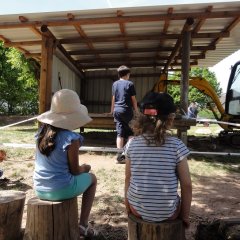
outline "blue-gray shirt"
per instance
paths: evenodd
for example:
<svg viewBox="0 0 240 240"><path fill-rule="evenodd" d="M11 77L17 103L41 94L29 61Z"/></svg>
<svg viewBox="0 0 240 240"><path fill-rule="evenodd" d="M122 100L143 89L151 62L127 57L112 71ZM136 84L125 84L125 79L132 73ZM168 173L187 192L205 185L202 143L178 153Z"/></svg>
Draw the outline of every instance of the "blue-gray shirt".
<svg viewBox="0 0 240 240"><path fill-rule="evenodd" d="M132 101L131 97L136 95L135 87L134 86L133 82L129 81L130 80L119 79L113 83L112 90L112 95L114 96L115 100L114 107L114 111L121 112L125 112L132 111Z"/></svg>
<svg viewBox="0 0 240 240"><path fill-rule="evenodd" d="M67 130L62 130L57 133L56 140L56 144L55 149L51 152L49 156L44 155L40 153L40 152L37 146L36 150L35 165L35 169L33 178L34 182L34 186L37 191L43 191L48 192L57 190L67 186L71 184L73 180L73 176L70 172L69 165L68 166L67 148L73 140L78 140L79 138L81 144L83 142L83 138L80 134Z"/></svg>

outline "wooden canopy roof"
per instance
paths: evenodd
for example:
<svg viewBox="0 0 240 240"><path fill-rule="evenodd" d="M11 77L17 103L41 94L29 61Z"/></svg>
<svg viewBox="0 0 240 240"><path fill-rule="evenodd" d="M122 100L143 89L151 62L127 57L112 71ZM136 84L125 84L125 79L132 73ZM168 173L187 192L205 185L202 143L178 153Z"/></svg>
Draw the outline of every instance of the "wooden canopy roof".
<svg viewBox="0 0 240 240"><path fill-rule="evenodd" d="M122 64L126 64L130 67L158 68L165 71L172 70L179 70L181 67L181 58L182 36L183 31L191 31L191 41L190 66L197 66L208 67L212 66L239 49L240 43L240 2L227 2L225 3L191 4L185 5L143 7L114 9L87 10L67 12L61 12L9 15L4 15L0 16L0 39L4 41L6 46L16 47L20 50L28 57L32 57L39 60L41 59L41 53L42 35L48 28L53 38L55 38L55 43L62 53L82 72L95 69L104 69L115 68Z"/></svg>

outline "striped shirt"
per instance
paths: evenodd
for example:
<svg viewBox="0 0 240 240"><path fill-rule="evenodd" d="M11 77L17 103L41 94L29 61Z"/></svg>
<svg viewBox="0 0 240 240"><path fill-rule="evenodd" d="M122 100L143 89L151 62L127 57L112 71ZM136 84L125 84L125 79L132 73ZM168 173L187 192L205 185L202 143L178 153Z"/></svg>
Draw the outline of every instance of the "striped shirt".
<svg viewBox="0 0 240 240"><path fill-rule="evenodd" d="M127 193L127 197L130 203L138 213L142 216L143 220L154 222L159 222L167 219L173 215L178 205L180 199L177 192L178 186L178 179L176 169L178 163L189 155L189 151L180 139L168 135L166 138L165 144L161 146L157 146L154 144L147 145L146 139L142 136L138 136L131 139L126 145L125 150L126 158L130 160L131 170L130 186Z"/></svg>

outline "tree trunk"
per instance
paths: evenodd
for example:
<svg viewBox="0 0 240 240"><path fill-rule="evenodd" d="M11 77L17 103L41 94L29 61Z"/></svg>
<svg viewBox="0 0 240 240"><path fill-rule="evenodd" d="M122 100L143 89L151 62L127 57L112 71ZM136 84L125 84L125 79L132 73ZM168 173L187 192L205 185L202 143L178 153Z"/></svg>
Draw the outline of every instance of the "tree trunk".
<svg viewBox="0 0 240 240"><path fill-rule="evenodd" d="M185 240L185 232L184 227L182 221L178 219L169 221L165 221L160 223L154 223L146 222L130 214L128 218L128 240L181 240Z"/></svg>
<svg viewBox="0 0 240 240"><path fill-rule="evenodd" d="M18 191L6 190L2 190L4 191L0 191L0 240L15 240L20 238L21 234L21 227L23 212L25 199L26 195L24 192Z"/></svg>
<svg viewBox="0 0 240 240"><path fill-rule="evenodd" d="M46 201L41 200L35 197L29 200L27 206L27 219L24 237L24 240L75 240L79 239L78 214L77 197L71 199L58 202Z"/></svg>

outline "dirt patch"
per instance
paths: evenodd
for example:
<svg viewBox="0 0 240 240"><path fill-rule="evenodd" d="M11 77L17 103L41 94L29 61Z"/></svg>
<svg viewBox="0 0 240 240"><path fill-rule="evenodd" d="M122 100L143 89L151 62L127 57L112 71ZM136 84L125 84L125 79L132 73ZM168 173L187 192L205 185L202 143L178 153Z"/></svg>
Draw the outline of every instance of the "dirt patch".
<svg viewBox="0 0 240 240"><path fill-rule="evenodd" d="M98 187L95 202L91 214L90 219L97 229L101 231L102 239L115 240L127 240L127 219L124 206L124 174L125 166L115 164L115 155L109 154L81 153L80 158L81 163L89 163L92 167L92 171L98 176ZM222 172L213 176L203 176L197 173L193 173L193 199L191 213L191 227L186 231L187 240L193 240L196 229L199 222L225 218L235 218L240 216L240 177L238 173L229 173ZM26 204L28 199L34 196L32 177L34 162L32 157L28 159L8 159L0 165L4 170L4 177L8 178L11 180L0 185L0 189L17 189L26 192L27 195ZM22 226L24 229L26 221L26 214L27 208L25 204ZM189 160L190 166L196 163L194 160ZM81 204L81 197L78 197L79 208Z"/></svg>

